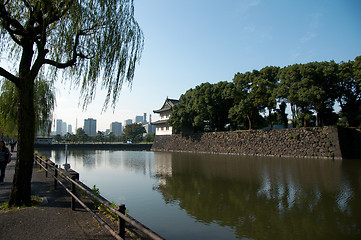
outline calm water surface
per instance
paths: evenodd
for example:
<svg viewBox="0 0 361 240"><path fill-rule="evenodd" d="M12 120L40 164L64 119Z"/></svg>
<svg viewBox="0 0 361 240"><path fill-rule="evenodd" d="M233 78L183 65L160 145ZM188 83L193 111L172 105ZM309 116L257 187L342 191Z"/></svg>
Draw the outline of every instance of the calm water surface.
<svg viewBox="0 0 361 240"><path fill-rule="evenodd" d="M68 161L72 168L80 173L80 180L90 187L96 185L104 197L118 204L124 202L131 215L167 239L361 239L361 160L347 160L341 161L305 159L268 158L225 155L122 151L103 151L80 150L68 152ZM41 151L58 164L65 164L65 151Z"/></svg>

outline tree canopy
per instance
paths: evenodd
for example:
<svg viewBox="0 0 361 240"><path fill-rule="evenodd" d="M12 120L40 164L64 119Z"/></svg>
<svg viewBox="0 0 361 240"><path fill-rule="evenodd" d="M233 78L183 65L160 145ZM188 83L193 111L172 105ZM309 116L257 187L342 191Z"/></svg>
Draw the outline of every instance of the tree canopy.
<svg viewBox="0 0 361 240"><path fill-rule="evenodd" d="M188 90L185 94L181 96L179 104L175 105L172 113L170 117L169 122L172 126L175 132L193 131L198 132L203 131L206 129L210 131L221 131L225 130L227 124L230 124L228 117L228 112L234 101L234 88L233 83L224 82L220 82L216 84L204 83L194 89Z"/></svg>
<svg viewBox="0 0 361 240"><path fill-rule="evenodd" d="M175 132L224 131L228 126L232 129L251 129L265 126L265 116L270 127L277 123L287 127L286 102L291 107L293 126L319 126L336 124L337 122L346 126L361 127L361 55L353 61L337 63L333 61L325 62L312 62L304 64L295 64L282 68L274 66L268 66L261 69L243 73L236 73L232 82L221 82L214 84L204 83L189 90L180 97L179 104L175 106L169 121ZM341 110L337 116L334 108L336 103L340 106Z"/></svg>
<svg viewBox="0 0 361 240"><path fill-rule="evenodd" d="M129 124L124 127L123 135L123 139L129 140L135 142L140 142L143 138L143 134L147 132L146 131L142 124L143 123L136 123L132 124Z"/></svg>

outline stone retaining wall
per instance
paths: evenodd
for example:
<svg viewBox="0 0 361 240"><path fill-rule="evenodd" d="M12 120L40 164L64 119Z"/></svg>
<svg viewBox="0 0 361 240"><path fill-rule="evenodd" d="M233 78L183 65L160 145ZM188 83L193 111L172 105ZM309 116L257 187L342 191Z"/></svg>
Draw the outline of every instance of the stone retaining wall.
<svg viewBox="0 0 361 240"><path fill-rule="evenodd" d="M338 129L334 126L329 126L320 128L297 128L277 130L235 131L237 132L217 132L196 134L185 136L178 134L166 136L156 136L152 149L154 151L198 152L238 154L242 155L265 156L295 157L316 158L330 158L341 159L343 158L340 147Z"/></svg>

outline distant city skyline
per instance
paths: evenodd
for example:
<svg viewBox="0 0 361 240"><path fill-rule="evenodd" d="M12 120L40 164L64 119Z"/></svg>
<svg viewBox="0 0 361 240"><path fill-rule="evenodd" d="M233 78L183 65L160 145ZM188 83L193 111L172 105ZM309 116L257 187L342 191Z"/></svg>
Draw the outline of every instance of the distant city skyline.
<svg viewBox="0 0 361 240"><path fill-rule="evenodd" d="M110 119L108 125L105 121L105 124L107 124L107 127L103 129L100 129L98 125L100 123L96 120L98 119L93 118L75 119L76 129L72 132L72 124L68 124L60 118L58 119L53 119L52 132L55 134L65 135L68 132L72 133L75 134L77 129L81 128L85 130L85 126L86 122L90 121L94 123L94 122L89 119L95 120L95 132L97 133L98 131L105 132L108 130L110 131L108 132L112 132L112 126L116 129L118 129L114 131L118 131L119 125L120 124L121 129L121 133L123 129L127 124L137 123L141 123L146 124L151 122L152 120L153 115L149 113L149 117L150 118L146 119L148 115L147 113L143 113L143 115L137 115L135 116L131 119L126 119L123 121L111 121ZM150 126L146 126L146 131L152 132L152 127ZM84 120L84 125L80 126L76 126L78 121L83 122ZM88 127L90 128L90 124ZM93 129L93 133L94 135L94 131ZM66 129L65 131L63 130Z"/></svg>

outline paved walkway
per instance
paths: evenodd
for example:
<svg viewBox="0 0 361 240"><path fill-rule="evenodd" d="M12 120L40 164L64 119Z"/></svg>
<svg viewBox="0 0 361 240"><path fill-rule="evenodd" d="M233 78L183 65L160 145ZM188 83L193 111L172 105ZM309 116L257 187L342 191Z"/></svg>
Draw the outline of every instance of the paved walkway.
<svg viewBox="0 0 361 240"><path fill-rule="evenodd" d="M97 221L87 212L82 208L78 207L75 211L71 211L70 204L71 198L67 192L58 184L58 188L54 190L54 181L52 177L45 177L45 172L38 167L34 167L32 181L32 194L45 199L41 205L34 207L17 209L8 211L0 211L0 239L12 240L25 239L25 240L40 239L44 240L51 239L114 239L108 231L99 225ZM15 153L13 153L13 159L6 169L5 184L0 186L0 204L9 200L15 164Z"/></svg>

